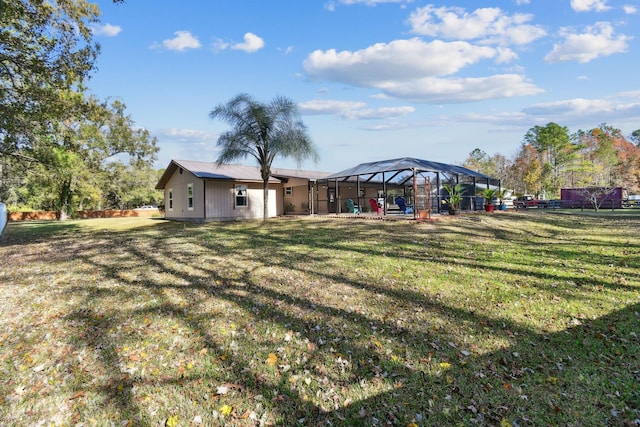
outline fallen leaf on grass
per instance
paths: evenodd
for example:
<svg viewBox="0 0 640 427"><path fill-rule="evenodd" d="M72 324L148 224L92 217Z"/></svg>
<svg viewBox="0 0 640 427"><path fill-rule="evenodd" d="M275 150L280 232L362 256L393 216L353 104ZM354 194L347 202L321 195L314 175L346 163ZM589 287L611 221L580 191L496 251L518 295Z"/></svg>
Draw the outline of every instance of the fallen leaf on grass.
<svg viewBox="0 0 640 427"><path fill-rule="evenodd" d="M72 396L68 399L71 400L78 399L84 397L84 392L82 391L78 391Z"/></svg>
<svg viewBox="0 0 640 427"><path fill-rule="evenodd" d="M275 366L276 365L278 361L278 357L273 353L270 353L266 361L267 364L271 366Z"/></svg>
<svg viewBox="0 0 640 427"><path fill-rule="evenodd" d="M239 416L235 417L237 419L241 419L243 420L249 418L251 412L247 410L245 413Z"/></svg>
<svg viewBox="0 0 640 427"><path fill-rule="evenodd" d="M177 416L169 416L165 422L165 426L168 427L177 427L179 421Z"/></svg>
<svg viewBox="0 0 640 427"><path fill-rule="evenodd" d="M218 411L221 415L226 416L230 415L233 409L232 406L228 405L224 405L219 408L218 407Z"/></svg>

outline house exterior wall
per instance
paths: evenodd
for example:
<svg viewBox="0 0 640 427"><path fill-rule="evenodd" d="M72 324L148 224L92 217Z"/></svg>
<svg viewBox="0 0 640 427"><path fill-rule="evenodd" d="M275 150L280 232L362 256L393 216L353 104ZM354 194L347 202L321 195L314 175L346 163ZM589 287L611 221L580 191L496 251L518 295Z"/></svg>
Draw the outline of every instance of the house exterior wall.
<svg viewBox="0 0 640 427"><path fill-rule="evenodd" d="M204 218L204 207L203 203L204 187L204 182L186 170L179 169L172 175L165 188L165 217L169 219L196 220ZM191 209L189 206L188 189L191 184L193 191L193 204ZM174 192L171 202L169 195L170 191Z"/></svg>
<svg viewBox="0 0 640 427"><path fill-rule="evenodd" d="M282 199L285 213L304 213L306 214L310 212L309 199L309 185L307 180L295 178L282 185ZM287 194L288 187L291 194Z"/></svg>
<svg viewBox="0 0 640 427"><path fill-rule="evenodd" d="M220 220L262 219L263 215L263 189L261 183L245 183L229 181L219 181L211 180L206 182L205 202L206 210L205 221ZM269 217L274 217L283 214L282 201L279 202L277 194L281 193L282 189L281 185L270 184L268 200L269 206ZM239 207L235 206L235 189L237 184L247 185L248 206Z"/></svg>
<svg viewBox="0 0 640 427"><path fill-rule="evenodd" d="M254 180L202 178L196 176L188 170L177 165L162 184L165 198L164 214L167 219L198 222L255 219L263 219L263 192L262 183ZM294 213L304 214L317 213L315 205L317 198L315 190L311 207L309 197L309 180L305 178L291 177L284 183L271 182L269 186L269 217L274 217L286 214L285 207L291 205L295 206ZM246 186L247 206L236 206L236 185ZM291 188L290 194L285 194L285 187ZM192 192L190 198L189 194L190 188ZM310 212L313 206L315 212ZM313 182L314 188L318 186Z"/></svg>

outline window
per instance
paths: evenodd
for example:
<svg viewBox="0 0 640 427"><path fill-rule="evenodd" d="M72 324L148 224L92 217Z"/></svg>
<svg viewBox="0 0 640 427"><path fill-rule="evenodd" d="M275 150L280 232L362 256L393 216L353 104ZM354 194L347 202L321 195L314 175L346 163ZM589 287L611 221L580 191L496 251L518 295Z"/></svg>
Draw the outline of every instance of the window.
<svg viewBox="0 0 640 427"><path fill-rule="evenodd" d="M189 210L193 210L194 208L194 199L193 184L187 184L187 206Z"/></svg>
<svg viewBox="0 0 640 427"><path fill-rule="evenodd" d="M173 189L171 188L169 189L168 190L168 208L171 212L173 209Z"/></svg>
<svg viewBox="0 0 640 427"><path fill-rule="evenodd" d="M245 185L236 185L235 188L235 206L238 207L247 207L248 205L248 201L247 186Z"/></svg>
<svg viewBox="0 0 640 427"><path fill-rule="evenodd" d="M287 196L291 196L293 192L293 187L285 187L284 190L284 194Z"/></svg>

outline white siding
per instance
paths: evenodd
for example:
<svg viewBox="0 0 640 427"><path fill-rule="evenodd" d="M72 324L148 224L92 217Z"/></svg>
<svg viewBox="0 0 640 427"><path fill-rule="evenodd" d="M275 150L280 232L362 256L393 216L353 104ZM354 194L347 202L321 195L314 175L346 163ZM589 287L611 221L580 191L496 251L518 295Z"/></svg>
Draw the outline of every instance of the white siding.
<svg viewBox="0 0 640 427"><path fill-rule="evenodd" d="M171 219L191 219L196 220L204 217L204 208L202 198L204 191L204 184L202 180L197 178L185 169L181 174L179 168L169 180L165 189L165 200L168 200L168 190L173 188L173 209L169 211L168 206L165 206L165 217ZM187 202L187 190L188 184L193 184L194 200L194 205L193 209L188 209Z"/></svg>
<svg viewBox="0 0 640 427"><path fill-rule="evenodd" d="M263 193L262 184L258 183L246 183L248 191L248 207L235 207L235 188L236 182L228 181L206 181L205 201L206 209L206 220L229 220L252 219L261 219L263 216ZM274 217L280 214L277 207L277 189L281 189L281 185L271 185L269 191L269 217Z"/></svg>

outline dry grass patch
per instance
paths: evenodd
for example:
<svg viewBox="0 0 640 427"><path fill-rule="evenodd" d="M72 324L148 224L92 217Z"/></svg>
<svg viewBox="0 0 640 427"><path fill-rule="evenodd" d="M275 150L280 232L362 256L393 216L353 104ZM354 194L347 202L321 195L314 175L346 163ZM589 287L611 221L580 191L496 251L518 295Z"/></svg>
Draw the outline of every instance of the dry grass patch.
<svg viewBox="0 0 640 427"><path fill-rule="evenodd" d="M349 221L324 219L277 219L268 223L184 224L141 218L10 224L0 246L0 416L7 425L382 425L621 425L640 422L639 362L640 252L637 218L526 213L469 216L431 223Z"/></svg>

